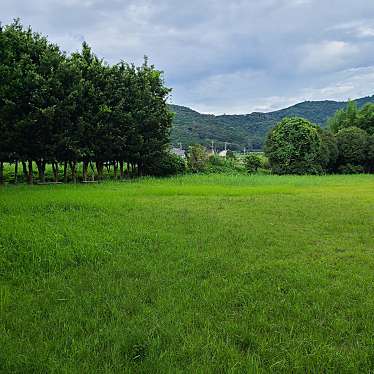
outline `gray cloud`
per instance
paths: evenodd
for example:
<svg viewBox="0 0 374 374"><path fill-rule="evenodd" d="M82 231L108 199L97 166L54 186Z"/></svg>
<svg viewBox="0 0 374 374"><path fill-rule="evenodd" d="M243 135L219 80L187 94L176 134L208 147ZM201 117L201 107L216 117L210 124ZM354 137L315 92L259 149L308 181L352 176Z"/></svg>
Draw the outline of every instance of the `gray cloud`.
<svg viewBox="0 0 374 374"><path fill-rule="evenodd" d="M140 64L144 55L148 55L152 63L164 71L167 84L174 88L171 100L177 104L186 105L205 112L222 113L245 113L255 110L274 110L302 100L333 99L347 99L374 93L374 64L372 51L374 46L374 3L370 0L331 0L327 3L323 0L236 0L229 2L221 0L192 0L188 1L156 0L2 0L0 4L0 21L8 24L12 18L19 17L25 25L31 24L35 30L46 34L68 52L78 49L84 39L90 43L98 55L113 63L122 59Z"/></svg>

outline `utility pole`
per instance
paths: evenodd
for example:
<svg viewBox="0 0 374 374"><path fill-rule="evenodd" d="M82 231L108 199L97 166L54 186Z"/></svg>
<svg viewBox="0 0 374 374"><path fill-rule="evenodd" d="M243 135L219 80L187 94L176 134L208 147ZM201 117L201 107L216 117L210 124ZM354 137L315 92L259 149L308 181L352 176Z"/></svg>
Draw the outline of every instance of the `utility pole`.
<svg viewBox="0 0 374 374"><path fill-rule="evenodd" d="M214 142L212 139L211 144L211 150L212 154L216 153L214 151Z"/></svg>

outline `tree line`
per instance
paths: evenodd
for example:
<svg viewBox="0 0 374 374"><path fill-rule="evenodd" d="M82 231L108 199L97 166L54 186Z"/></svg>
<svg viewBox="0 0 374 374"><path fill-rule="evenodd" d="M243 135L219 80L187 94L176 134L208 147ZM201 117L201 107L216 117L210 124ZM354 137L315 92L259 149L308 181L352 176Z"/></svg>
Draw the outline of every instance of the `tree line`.
<svg viewBox="0 0 374 374"><path fill-rule="evenodd" d="M140 67L122 61L111 66L95 55L87 43L83 43L81 51L68 55L42 35L24 27L16 19L12 24L0 27L0 182L2 182L4 162L14 164L17 179L19 165L29 183L33 183L33 164L37 167L40 181L44 183L46 166L51 165L55 182L59 177L59 168L63 168L64 180L77 180L78 164L82 164L82 179L87 180L88 168L94 169L98 179L102 178L104 165L113 165L115 175L122 177L127 173L139 175L151 174L158 160L166 158L173 115L168 109L166 101L171 90L164 85L162 72L149 65L146 57Z"/></svg>
<svg viewBox="0 0 374 374"><path fill-rule="evenodd" d="M347 174L358 173L374 173L374 103L369 103L359 109L354 101L350 101L345 109L338 110L334 116L327 121L326 130L302 118L285 118L272 129L268 135L265 146L265 153L268 158L272 171L277 174L308 174L341 173Z"/></svg>

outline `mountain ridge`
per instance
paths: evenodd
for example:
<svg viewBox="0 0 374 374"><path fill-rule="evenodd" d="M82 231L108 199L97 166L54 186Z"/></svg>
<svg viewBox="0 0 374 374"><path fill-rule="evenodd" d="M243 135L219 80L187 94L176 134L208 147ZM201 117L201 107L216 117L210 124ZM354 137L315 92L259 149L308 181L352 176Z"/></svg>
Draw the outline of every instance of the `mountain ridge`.
<svg viewBox="0 0 374 374"><path fill-rule="evenodd" d="M196 143L208 146L213 140L218 148L223 148L225 142L229 143L229 148L233 150L242 150L244 147L248 149L261 149L264 143L268 131L278 122L287 117L297 116L303 117L324 128L327 119L333 115L338 110L345 107L348 101L319 100L321 101L304 101L283 109L270 112L254 112L247 114L217 115L200 113L188 107L173 104L169 104L169 108L175 113L171 135L171 140L173 144L177 144L181 143L184 147ZM353 100L360 108L367 103L374 103L374 95Z"/></svg>

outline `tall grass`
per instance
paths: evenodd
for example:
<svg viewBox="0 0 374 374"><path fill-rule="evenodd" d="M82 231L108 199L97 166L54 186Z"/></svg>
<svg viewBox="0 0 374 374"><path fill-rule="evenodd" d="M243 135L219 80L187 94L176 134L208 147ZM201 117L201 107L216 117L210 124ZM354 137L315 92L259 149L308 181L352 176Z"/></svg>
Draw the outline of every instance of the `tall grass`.
<svg viewBox="0 0 374 374"><path fill-rule="evenodd" d="M156 372L370 372L374 367L374 234L374 178L370 175L311 177L194 175L167 179L147 178L130 182L106 182L98 185L12 186L0 188L0 372L37 373Z"/></svg>

